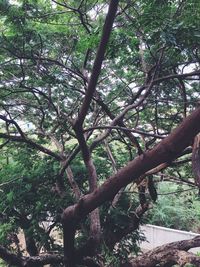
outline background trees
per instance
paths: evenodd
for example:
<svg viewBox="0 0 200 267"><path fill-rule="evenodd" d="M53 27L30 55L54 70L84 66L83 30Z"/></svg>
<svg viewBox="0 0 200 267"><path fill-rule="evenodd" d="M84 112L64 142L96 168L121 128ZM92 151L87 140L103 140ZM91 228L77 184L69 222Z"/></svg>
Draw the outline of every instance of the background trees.
<svg viewBox="0 0 200 267"><path fill-rule="evenodd" d="M85 266L110 265L113 253L118 256L116 265L121 263L136 248L133 242L140 237L136 230L143 215L157 198L156 182L167 179L176 182L185 183L195 187L191 171L191 155L194 138L199 132L200 109L192 112L198 105L199 89L199 11L199 1L109 1L46 1L0 1L1 22L1 80L0 84L1 158L1 196L2 202L0 206L1 222L1 257L12 265L23 266L38 266L47 263L70 266L81 265ZM22 257L17 236L20 228L24 231L26 242L27 258ZM198 135L193 150L193 165L197 185L199 184L198 165ZM54 228L59 229L64 233L64 261L62 255L63 247L55 241L51 234ZM10 254L7 249L15 242L15 254ZM183 121L190 113L193 114ZM41 254L42 249L46 254Z"/></svg>

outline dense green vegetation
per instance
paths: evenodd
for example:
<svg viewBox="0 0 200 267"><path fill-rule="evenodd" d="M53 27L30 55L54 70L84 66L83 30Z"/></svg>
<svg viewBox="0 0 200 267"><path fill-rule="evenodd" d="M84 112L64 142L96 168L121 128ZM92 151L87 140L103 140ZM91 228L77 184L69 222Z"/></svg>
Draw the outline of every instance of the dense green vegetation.
<svg viewBox="0 0 200 267"><path fill-rule="evenodd" d="M187 186L179 185L168 183L162 182L159 186L159 195L157 203L153 207L151 211L149 212L147 221L152 224L158 225L180 230L191 231L199 233L200 229L200 214L199 197L196 190Z"/></svg>
<svg viewBox="0 0 200 267"><path fill-rule="evenodd" d="M199 232L200 226L199 220L200 214L198 188L200 184L199 165L198 113L191 113L199 106L200 86L200 55L199 46L200 4L199 0L178 1L174 0L111 1L97 0L68 1L46 0L0 0L0 150L0 257L12 266L44 266L43 251L47 254L47 262L54 266L121 266L131 253L137 255L139 250L138 243L143 237L138 228L140 223L147 222L169 227ZM25 237L25 245L22 247L17 236L22 230ZM191 114L198 114L186 120L182 131L179 124ZM64 244L55 239L55 230L64 240ZM177 135L170 134L177 126L179 130Z"/></svg>

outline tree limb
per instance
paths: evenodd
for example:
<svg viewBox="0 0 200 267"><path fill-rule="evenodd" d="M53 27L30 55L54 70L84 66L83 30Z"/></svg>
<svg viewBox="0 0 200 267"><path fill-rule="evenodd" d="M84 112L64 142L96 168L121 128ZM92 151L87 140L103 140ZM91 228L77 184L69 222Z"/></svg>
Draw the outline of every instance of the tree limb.
<svg viewBox="0 0 200 267"><path fill-rule="evenodd" d="M199 126L195 125L199 118L200 113L199 108L181 124L170 136L166 138L157 146L152 150L148 151L133 161L126 167L121 169L117 174L112 177L102 186L93 193L83 198L81 204L77 210L76 207L71 207L71 212L73 212L73 216L77 214L80 219L84 215L88 214L91 210L107 200L112 198L119 189L131 181L131 179L136 180L136 176L132 177L134 172L135 176L139 170L141 175L145 170L147 171L155 167L164 162L170 162L180 154L191 142L194 137L199 131ZM149 164L149 166L146 170L146 168ZM68 210L66 208L65 212ZM64 217L66 214L64 212Z"/></svg>
<svg viewBox="0 0 200 267"><path fill-rule="evenodd" d="M24 265L22 265L23 261L21 258L12 253L2 246L0 246L0 258L7 262L9 264L21 267Z"/></svg>
<svg viewBox="0 0 200 267"><path fill-rule="evenodd" d="M7 139L11 141L19 142L21 143L25 143L29 145L29 146L42 152L53 157L59 161L63 160L63 158L61 156L45 147L39 144L38 144L32 140L26 137L24 138L20 136L10 135L4 133L0 133L0 138Z"/></svg>
<svg viewBox="0 0 200 267"><path fill-rule="evenodd" d="M139 177L149 170L154 168L159 165L166 162L170 162L178 156L191 142L191 141L200 130L199 119L200 121L200 108L199 108L185 119L169 136L164 139L154 148L150 150L139 156L122 168L115 174L109 178L106 182L93 192L89 194L84 196L78 203L65 209L63 213L62 218L64 224L69 220L76 218L77 222L78 222L85 216L90 212L107 201L113 199L113 198L121 188L132 182L136 181Z"/></svg>
<svg viewBox="0 0 200 267"><path fill-rule="evenodd" d="M82 105L80 109L78 117L75 123L75 126L84 124L83 123L87 113L94 93L96 88L97 83L101 70L102 64L109 39L111 32L114 20L116 14L119 1L120 0L111 0L109 5L109 9L106 18L100 43L97 52L90 79L89 82L84 100Z"/></svg>
<svg viewBox="0 0 200 267"><path fill-rule="evenodd" d="M195 266L200 266L200 257L195 255L192 253L187 252L189 249L200 246L200 236L198 236L190 240L186 240L175 242L160 246L138 257L131 260L127 263L121 265L121 267L154 267L158 264L163 267L172 266L175 264L180 264L178 265L183 266L187 263L195 264Z"/></svg>
<svg viewBox="0 0 200 267"><path fill-rule="evenodd" d="M4 260L6 263L19 267L35 267L42 266L46 264L62 263L64 259L63 256L58 255L54 254L43 254L36 256L24 257L18 256L8 250L4 247L0 245L0 258Z"/></svg>

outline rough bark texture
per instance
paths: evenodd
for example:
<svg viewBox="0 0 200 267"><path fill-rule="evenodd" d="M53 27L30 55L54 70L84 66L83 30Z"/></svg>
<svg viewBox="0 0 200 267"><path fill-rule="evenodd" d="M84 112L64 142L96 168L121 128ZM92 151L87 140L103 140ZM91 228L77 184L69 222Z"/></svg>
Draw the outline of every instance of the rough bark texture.
<svg viewBox="0 0 200 267"><path fill-rule="evenodd" d="M157 266L162 267L166 267L173 266L174 264L178 264L183 267L186 263L190 263L196 266L200 266L200 257L189 252L187 252L190 248L199 247L200 245L200 235L190 240L185 240L171 243L156 248L136 258L130 259L128 262L121 264L121 267L153 267ZM64 258L60 255L42 254L37 256L29 257L19 257L0 246L0 257L10 264L15 266L24 267L37 267L42 266L46 264L55 264L64 263ZM94 266L99 266L91 258L87 257L83 260L78 259L80 258L75 258L74 261L84 265L93 267Z"/></svg>
<svg viewBox="0 0 200 267"><path fill-rule="evenodd" d="M91 75L86 91L85 97L79 113L77 118L73 126L83 157L84 162L86 167L87 167L88 173L89 188L91 193L97 190L97 176L96 169L93 163L91 156L90 151L87 145L83 130L83 124L91 103L93 96L95 92L103 61L107 46L110 36L115 17L117 11L119 0L111 0L109 6L108 12L105 21L101 38L94 63ZM63 220L64 236L64 243L65 265L69 267L75 266L74 251L74 240L76 227L76 223L80 220L75 217L77 216L70 215L67 219ZM94 245L91 249L95 251L98 246L100 239L101 233L100 218L98 206L96 208L91 210L90 219L90 238L95 241ZM72 209L72 214L74 213Z"/></svg>
<svg viewBox="0 0 200 267"><path fill-rule="evenodd" d="M196 266L200 266L200 257L193 254L194 253L186 252L191 248L192 248L200 246L200 236L199 236L190 240L186 240L170 243L166 245L160 246L138 257L131 260L127 263L122 264L121 267L148 267L163 266L167 267L172 266L175 264L180 264L178 265L183 266L187 263L190 263L195 265Z"/></svg>
<svg viewBox="0 0 200 267"><path fill-rule="evenodd" d="M84 196L79 203L75 205L65 209L62 216L63 222L70 217L76 217L78 221L89 213L97 207L109 200L113 199L113 198L121 188L125 186L131 182L136 181L141 175L150 170L161 164L166 162L170 162L178 156L191 142L195 136L200 130L200 124L198 123L200 119L200 110L199 108L185 119L169 136L164 139L154 148L150 150L139 156L122 168L115 174L109 178L106 182L93 192L89 194Z"/></svg>
<svg viewBox="0 0 200 267"><path fill-rule="evenodd" d="M192 154L192 167L195 179L195 181L199 188L200 188L200 134L197 134L194 139Z"/></svg>
<svg viewBox="0 0 200 267"><path fill-rule="evenodd" d="M87 215L92 211L108 200L112 200L121 188L125 186L131 182L137 181L137 179L146 172L165 162L169 163L179 155L191 142L196 135L200 130L200 124L198 123L200 119L200 108L195 111L181 123L179 127L173 131L170 135L161 141L154 149L150 150L139 156L122 168L115 174L109 178L107 180L104 184L91 193L85 196L76 204L65 209L62 216L63 226L64 224L65 246L65 250L68 255L70 249L73 256L74 251L71 247L67 245L69 235L66 235L65 230L75 235L75 230L79 222ZM70 255L66 256L66 259Z"/></svg>

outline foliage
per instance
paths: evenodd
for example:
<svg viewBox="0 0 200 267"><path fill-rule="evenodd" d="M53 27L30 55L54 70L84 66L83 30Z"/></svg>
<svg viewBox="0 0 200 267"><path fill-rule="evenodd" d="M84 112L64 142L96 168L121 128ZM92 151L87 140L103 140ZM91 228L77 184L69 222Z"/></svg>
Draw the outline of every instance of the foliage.
<svg viewBox="0 0 200 267"><path fill-rule="evenodd" d="M151 224L182 230L188 231L199 232L199 220L200 216L198 192L185 185L179 185L163 182L159 184L158 191L160 195L158 196L158 200L151 211L149 212L147 221Z"/></svg>
<svg viewBox="0 0 200 267"><path fill-rule="evenodd" d="M200 4L198 0L178 1L174 0L168 1L147 0L135 1L120 1L113 25L109 25L110 14L105 21L108 10L108 1L102 0L65 1L47 0L0 0L0 76L0 198L0 243L17 254L26 252L33 257L43 251L50 253L62 253L63 247L57 243L52 233L55 228L62 233L66 208L76 207L77 202L80 209L79 220L72 220L69 228L76 223L75 236L75 251L81 250L90 240L101 243L90 249L94 252L76 258L82 260L89 256L102 265L119 264L132 253L137 255L139 242L143 237L138 230L138 226L152 199L150 186L159 193L168 193L164 183L159 184L164 178L174 183L169 189L173 191L182 191L189 188L178 184L187 184L195 189L190 164L191 146L165 163L165 170L159 169L152 177L158 183L149 182L151 177L145 174L146 166L143 175L137 178L135 185L123 188L119 195L119 199L110 199L112 192L106 196L104 203L98 209L100 220L81 211L83 197L96 190L103 184L105 189L112 176L138 156L143 157L175 128L199 105L199 69L200 57L199 46ZM189 230L199 231L199 198L191 191L184 191L179 199L178 195L160 195L148 217L151 223ZM17 252L18 241L8 237L18 234L21 229L25 233L26 247ZM110 27L104 27L105 22L112 28L111 35L105 32ZM111 245L111 240L115 240L117 234L121 238ZM122 184L123 175L115 181ZM174 155L173 147L167 153ZM93 230L100 222L101 228ZM102 34L111 38L104 38L102 43ZM131 223L130 232L126 232ZM74 232L69 230L69 235Z"/></svg>

